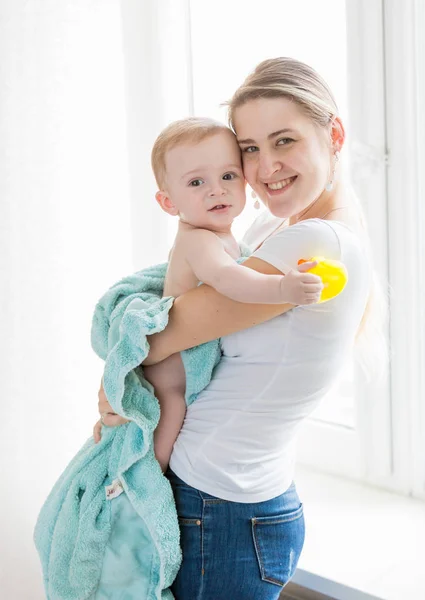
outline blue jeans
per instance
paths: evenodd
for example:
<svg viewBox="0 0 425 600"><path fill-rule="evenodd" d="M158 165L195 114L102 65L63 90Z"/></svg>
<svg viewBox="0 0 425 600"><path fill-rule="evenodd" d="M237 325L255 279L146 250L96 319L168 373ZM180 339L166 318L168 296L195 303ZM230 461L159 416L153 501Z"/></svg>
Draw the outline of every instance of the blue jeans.
<svg viewBox="0 0 425 600"><path fill-rule="evenodd" d="M167 475L173 488L180 523L183 560L181 568L171 589L176 600L277 600L283 587L293 575L303 546L305 529L303 511L294 484L283 494L268 501L248 504L226 501L200 491L186 484L169 469Z"/></svg>

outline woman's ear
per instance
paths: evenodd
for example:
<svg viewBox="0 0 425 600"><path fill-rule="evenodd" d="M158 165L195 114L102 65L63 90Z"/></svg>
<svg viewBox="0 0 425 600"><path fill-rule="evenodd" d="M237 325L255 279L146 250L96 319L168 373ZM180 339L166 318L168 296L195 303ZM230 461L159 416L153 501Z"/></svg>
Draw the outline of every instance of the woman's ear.
<svg viewBox="0 0 425 600"><path fill-rule="evenodd" d="M331 139L331 143L334 150L340 152L344 144L345 138L345 130L342 122L340 118L337 116L332 118L331 125L331 129L330 133Z"/></svg>
<svg viewBox="0 0 425 600"><path fill-rule="evenodd" d="M165 212L173 216L177 216L179 213L177 207L175 207L166 191L161 191L161 190L155 193L155 198L158 203Z"/></svg>

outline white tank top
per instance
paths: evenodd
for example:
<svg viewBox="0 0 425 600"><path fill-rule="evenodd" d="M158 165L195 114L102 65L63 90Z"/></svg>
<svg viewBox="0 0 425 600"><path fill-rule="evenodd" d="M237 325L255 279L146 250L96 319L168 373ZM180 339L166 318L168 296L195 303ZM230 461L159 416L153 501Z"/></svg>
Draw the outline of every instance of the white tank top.
<svg viewBox="0 0 425 600"><path fill-rule="evenodd" d="M269 500L284 492L293 481L296 437L300 424L315 408L331 387L349 355L367 302L371 275L367 252L363 241L344 225L334 221L309 219L280 231L268 239L253 255L285 272L287 265L295 268L299 259L319 255L343 261L348 271L348 283L343 292L333 300L320 304L295 308L267 322L222 338L221 347L223 355L210 383L188 409L184 423L172 453L169 467L186 483L204 492L226 500L249 503Z"/></svg>

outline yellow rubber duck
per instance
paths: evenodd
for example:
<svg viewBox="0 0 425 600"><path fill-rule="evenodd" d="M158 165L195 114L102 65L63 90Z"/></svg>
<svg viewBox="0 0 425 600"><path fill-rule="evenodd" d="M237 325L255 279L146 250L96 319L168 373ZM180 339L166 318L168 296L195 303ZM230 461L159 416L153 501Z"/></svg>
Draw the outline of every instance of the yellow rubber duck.
<svg viewBox="0 0 425 600"><path fill-rule="evenodd" d="M319 262L316 266L307 271L319 276L320 276L324 285L320 298L319 303L329 300L337 296L345 288L348 278L348 274L345 265L339 261L325 258L321 256L315 256L307 260ZM298 262L298 265L308 261L301 258Z"/></svg>

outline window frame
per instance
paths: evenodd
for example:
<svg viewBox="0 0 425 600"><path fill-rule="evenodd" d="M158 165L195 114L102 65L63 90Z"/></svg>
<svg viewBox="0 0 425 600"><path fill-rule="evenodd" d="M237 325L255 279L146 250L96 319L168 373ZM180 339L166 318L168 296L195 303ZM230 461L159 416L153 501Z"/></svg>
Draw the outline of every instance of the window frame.
<svg viewBox="0 0 425 600"><path fill-rule="evenodd" d="M424 310L420 302L420 292L424 289L423 256L424 247L421 238L424 217L420 202L421 194L424 188L424 176L420 169L421 161L424 157L425 134L424 119L420 109L420 93L424 101L424 45L422 39L425 27L425 11L419 0L409 0L401 4L393 0L387 0L384 5L386 72L387 119L388 141L391 152L388 170L389 237L391 241L390 267L391 301L391 338L393 347L391 377L393 421L393 450L394 462L393 475L401 490L418 498L425 499L425 446L423 439L425 430L424 397L424 377L420 367L424 365Z"/></svg>
<svg viewBox="0 0 425 600"><path fill-rule="evenodd" d="M376 268L384 288L388 285L390 315L388 336L390 351L389 380L378 385L367 383L359 372L356 388L357 433L323 425L310 420L301 441L300 462L327 472L364 481L376 486L425 500L425 371L425 306L420 301L420 292L425 289L424 249L425 212L420 203L425 187L425 181L419 165L425 164L425 115L419 109L425 102L425 46L423 38L425 27L425 6L418 0L408 0L401 4L395 0L375 1L346 0L347 20L348 58L351 144L357 162L353 171L368 174L363 181L354 179L355 188L359 192L370 228L372 249Z"/></svg>
<svg viewBox="0 0 425 600"><path fill-rule="evenodd" d="M385 107L385 70L383 8L381 2L366 3L355 0L346 0L347 31L347 58L349 117L347 141L350 151L353 186L360 199L369 226L374 266L385 290L388 280L387 198L387 151ZM309 418L301 433L298 454L300 463L329 473L363 481L388 482L392 468L391 441L391 412L389 380L384 380L378 383L368 383L360 368L355 367L355 393L356 427L352 429L341 425L325 423Z"/></svg>
<svg viewBox="0 0 425 600"><path fill-rule="evenodd" d="M425 290L425 208L419 199L425 198L425 175L420 170L419 165L425 165L425 113L417 108L425 105L425 4L420 0L416 0L414 8L416 63L417 82L416 93L417 119L417 157L418 175L417 179L418 189L418 250L419 294ZM418 352L419 381L418 398L421 403L419 407L416 422L417 426L413 451L415 459L414 466L414 490L415 496L425 499L425 443L424 439L425 427L425 302L419 303L420 342Z"/></svg>
<svg viewBox="0 0 425 600"><path fill-rule="evenodd" d="M425 355L425 308L419 301L421 289L425 289L425 276L422 235L425 230L425 213L419 205L420 192L425 190L425 182L418 166L425 160L425 115L419 111L420 98L425 102L425 77L417 79L421 68L425 72L425 44L420 34L425 30L425 8L421 0L406 0L402 4L395 0L346 0L347 59L349 112L347 143L349 147L353 186L361 201L369 227L374 266L384 290L389 292L390 322L386 333L391 357L388 376L379 382L368 382L359 367L356 372L356 428L325 422L319 418L309 418L301 429L298 456L299 462L322 471L359 480L376 486L425 499L425 444L422 438L425 431L424 383L425 373L421 371ZM400 202L399 198L408 190L407 201ZM192 80L190 103L193 108L193 84ZM193 78L193 66L189 65L189 78ZM187 55L189 62L193 60L190 48ZM190 0L188 0L188 14L190 22ZM401 128L399 114L404 116Z"/></svg>

